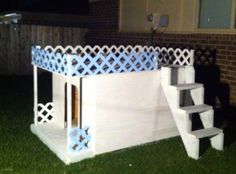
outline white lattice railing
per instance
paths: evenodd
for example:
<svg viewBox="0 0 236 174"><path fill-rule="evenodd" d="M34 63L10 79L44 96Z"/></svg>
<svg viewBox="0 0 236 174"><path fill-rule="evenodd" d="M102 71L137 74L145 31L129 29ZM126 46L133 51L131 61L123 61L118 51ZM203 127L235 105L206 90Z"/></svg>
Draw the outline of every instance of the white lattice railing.
<svg viewBox="0 0 236 174"><path fill-rule="evenodd" d="M183 49L184 50L179 49L154 47L150 46L102 46L104 47L94 46L95 47L87 46L83 47L79 46L73 48L72 46L68 46L64 48L62 46L58 46L54 48L50 46L46 46L43 50L38 46L32 48L32 64L49 71L65 75L72 76L82 76L103 74L118 73L126 72L149 71L157 70L160 66L168 64L179 65L193 65L193 50Z"/></svg>
<svg viewBox="0 0 236 174"><path fill-rule="evenodd" d="M48 104L43 105L45 104L38 104L38 115L37 120L38 124L47 123L52 122L53 118L54 114L53 116L54 112L53 103L46 103Z"/></svg>

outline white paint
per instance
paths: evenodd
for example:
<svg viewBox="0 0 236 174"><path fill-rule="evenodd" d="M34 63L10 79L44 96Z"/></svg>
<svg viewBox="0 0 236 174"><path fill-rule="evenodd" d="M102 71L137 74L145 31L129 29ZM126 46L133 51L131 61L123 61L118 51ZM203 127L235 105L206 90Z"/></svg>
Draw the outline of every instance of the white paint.
<svg viewBox="0 0 236 174"><path fill-rule="evenodd" d="M223 141L224 135L222 130L213 127L213 112L212 107L203 104L204 100L204 89L202 84L195 83L195 74L193 66L193 51L176 49L169 48L168 51L172 51L176 58L173 62L175 65L164 67L160 70L113 74L106 74L95 76L88 76L80 81L80 77L67 77L53 73L53 93L54 115L53 124L46 123L39 125L32 125L31 130L55 153L67 164L81 160L94 155L117 150L175 136L180 134L187 152L189 156L195 159L199 159L199 138L211 136L210 140L213 147L219 150L223 150ZM92 139L90 143L90 147L88 151L73 154L68 150L69 140L68 134L72 126L72 95L71 86L75 85L81 92L78 100L82 101L81 114L82 127L89 126ZM192 124L191 114L195 112L199 112L201 120L205 129L192 132L191 128ZM34 91L35 95L34 102L37 103L37 67L34 67ZM194 104L193 106L180 106L189 103L186 96L181 93L189 90ZM67 130L65 127L65 98L67 95ZM188 53L190 57L184 56L184 52ZM157 50L166 50L166 48L157 48ZM67 91L65 95L65 83L67 86ZM61 49L60 45L54 49ZM65 51L70 47L67 47L63 50ZM183 61L180 57L184 57ZM182 66L185 64L189 66ZM45 48L49 49L49 46ZM76 51L78 47L73 51ZM78 101L78 107L80 106Z"/></svg>
<svg viewBox="0 0 236 174"><path fill-rule="evenodd" d="M53 95L54 113L54 118L53 122L62 128L66 127L65 126L65 92L66 78L60 75L54 74L53 75Z"/></svg>
<svg viewBox="0 0 236 174"><path fill-rule="evenodd" d="M204 89L202 84L194 83L195 75L194 68L190 66L184 67L184 71L176 71L176 67L170 67L162 67L162 71L161 75L162 77L162 86L173 115L175 121L180 134L189 157L196 159L200 158L199 157L199 138L210 137L212 147L218 150L223 150L223 143L224 135L222 130L217 128L213 127L214 113L211 106L204 105ZM202 121L204 128L200 130L192 131L192 113L199 113L201 121ZM180 104L185 104L186 97L181 95L181 91L190 91L191 97L193 101L193 106L186 106L180 107ZM178 78L180 75L183 79L184 77L184 82L179 83ZM175 77L171 74L176 74ZM173 79L173 78L177 78L177 80ZM178 72L174 73L172 71ZM184 72L184 74L180 73Z"/></svg>
<svg viewBox="0 0 236 174"><path fill-rule="evenodd" d="M82 83L82 126L90 126L92 139L90 144L91 148L88 157L93 156L90 154L99 154L137 145L155 141L179 135L178 131L171 115L171 112L162 89L160 81L160 70L152 72L128 73L107 75L93 76L87 78L83 78ZM54 118L53 123L49 124L47 123L32 127L32 131L62 160L67 164L85 159L86 155L82 157L74 155L73 160L66 151L66 130L64 121L65 105L65 84L75 85L79 90L80 78L76 77L72 77L70 78L55 74L53 74L53 88ZM71 91L67 93L69 99L71 96ZM59 139L63 139L63 143L59 143ZM59 150L63 147L63 151ZM71 125L68 121L68 126ZM68 104L71 105L70 100Z"/></svg>
<svg viewBox="0 0 236 174"><path fill-rule="evenodd" d="M67 129L71 129L72 125L72 89L71 91L72 86L70 81L68 77L67 81L67 85L66 83L67 87L67 94L66 92L67 98Z"/></svg>
<svg viewBox="0 0 236 174"><path fill-rule="evenodd" d="M38 79L37 66L35 65L33 66L34 80L34 110L33 108L34 112L34 124L37 125L38 123Z"/></svg>
<svg viewBox="0 0 236 174"><path fill-rule="evenodd" d="M190 133L197 138L203 138L207 136L212 136L223 132L222 130L214 127L209 128L205 129L197 130Z"/></svg>
<svg viewBox="0 0 236 174"><path fill-rule="evenodd" d="M95 144L95 154L99 154L137 145L155 141L161 139L179 135L172 117L171 112L161 87L160 78L160 70L153 72L127 73L119 74L95 76L83 79L83 103L82 114L83 118L91 117L90 121L96 119Z"/></svg>
<svg viewBox="0 0 236 174"><path fill-rule="evenodd" d="M64 163L68 165L68 164L80 161L84 159L93 157L94 155L92 151L88 149L88 150L80 152L73 153L68 153L67 150L67 130L65 129L63 129L57 125L52 123L44 123L46 124L37 125L37 126L32 124L31 127L31 131L38 136L40 140L50 148Z"/></svg>

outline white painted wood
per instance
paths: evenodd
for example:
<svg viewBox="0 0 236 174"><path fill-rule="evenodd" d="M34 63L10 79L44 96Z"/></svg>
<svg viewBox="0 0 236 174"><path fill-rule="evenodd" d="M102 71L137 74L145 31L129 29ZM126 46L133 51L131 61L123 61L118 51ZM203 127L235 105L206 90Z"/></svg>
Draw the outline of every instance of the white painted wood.
<svg viewBox="0 0 236 174"><path fill-rule="evenodd" d="M99 154L137 145L155 141L166 138L178 135L180 133L187 152L189 156L195 159L199 159L199 140L197 136L190 136L192 122L190 113L196 112L200 112L201 119L205 128L211 128L213 125L213 112L212 107L206 105L202 105L204 101L204 89L202 84L194 83L194 69L189 66L185 67L181 66L174 66L170 67L163 67L160 74L160 70L151 72L129 73L106 75L92 76L87 78L83 78L81 98L82 100L82 127L89 126L91 133L91 151L95 154ZM80 86L80 78L76 77L67 77L53 74L53 100L55 108L55 124L62 128L64 127L65 108L65 84L67 84L67 124L68 130L72 127L71 106L71 84L75 85L79 90ZM180 96L180 90L191 90L191 95L196 106L180 107L181 101L185 99ZM222 143L221 141L223 136L212 138L212 146L220 149ZM188 73L190 77L185 73Z"/></svg>
<svg viewBox="0 0 236 174"><path fill-rule="evenodd" d="M169 108L163 92L160 88L160 71L156 72L146 72L126 74L119 74L95 76L83 79L82 106L82 121L84 126L91 125L92 137L92 147L97 150L95 154L107 152L158 140L163 138L167 138L178 135L178 133ZM55 80L64 86L65 78L62 76L55 75ZM60 102L56 101L56 105L63 106L64 108L64 99ZM77 83L78 78L71 78L71 84ZM64 118L63 114L60 114L62 118ZM55 88L55 93L56 91L58 88ZM131 136L135 138L130 139ZM56 83L55 86L59 86ZM116 137L114 141L114 136Z"/></svg>
<svg viewBox="0 0 236 174"><path fill-rule="evenodd" d="M33 66L34 82L34 110L33 108L34 112L34 124L37 125L38 123L38 77L37 66L35 65Z"/></svg>
<svg viewBox="0 0 236 174"><path fill-rule="evenodd" d="M175 68L177 69L180 68L185 68L185 66L183 65L169 65L165 67L170 68L172 69Z"/></svg>
<svg viewBox="0 0 236 174"><path fill-rule="evenodd" d="M209 111L199 113L200 117L201 120L204 127L205 128L210 128L214 126L214 111L215 110L212 109L208 110Z"/></svg>
<svg viewBox="0 0 236 174"><path fill-rule="evenodd" d="M91 120L96 119L96 123L95 127L96 131L95 140L95 154L99 154L150 142L178 135L178 132L171 114L171 112L162 89L160 81L161 75L159 70L155 72L149 72L131 73L123 74L103 75L86 78L83 79L83 109L82 107L83 114L83 118L91 117Z"/></svg>
<svg viewBox="0 0 236 174"><path fill-rule="evenodd" d="M174 68L171 68L171 78L170 76L171 83L170 81L171 85L174 84L180 84L185 83L185 77L184 79L185 75L185 68L183 67L176 68L179 66L170 66Z"/></svg>
<svg viewBox="0 0 236 174"><path fill-rule="evenodd" d="M62 128L65 128L65 92L66 78L60 75L54 74L53 75L53 95L54 113L54 118L53 122Z"/></svg>
<svg viewBox="0 0 236 174"><path fill-rule="evenodd" d="M71 81L69 77L67 77L67 84L66 82L67 88L66 92L67 98L67 107L66 109L67 113L66 117L67 115L67 126L66 124L67 130L67 153L71 152L69 150L70 141L69 134L71 130L72 126L72 88Z"/></svg>
<svg viewBox="0 0 236 174"><path fill-rule="evenodd" d="M184 141L185 146L188 156L194 159L198 160L199 158L199 151L200 151L199 147L200 143L199 139L192 137L190 137L186 134L185 136L189 138L184 138L183 141L184 139L183 143Z"/></svg>
<svg viewBox="0 0 236 174"><path fill-rule="evenodd" d="M190 66L192 66L193 71L194 69L193 70L194 60L194 54L195 50L193 49L190 50L191 53L189 57L190 57ZM191 76L195 79L195 73L194 71L194 76ZM187 67L188 67L188 66L187 65ZM194 80L194 81L195 81L196 80Z"/></svg>
<svg viewBox="0 0 236 174"><path fill-rule="evenodd" d="M217 135L211 138L210 139L212 147L216 149L217 150L223 151L224 141L224 135L222 131L221 133L220 133Z"/></svg>
<svg viewBox="0 0 236 174"><path fill-rule="evenodd" d="M204 104L204 88L202 84L202 87L200 87L193 89L190 91L192 98L193 101L195 105Z"/></svg>
<svg viewBox="0 0 236 174"><path fill-rule="evenodd" d="M197 138L202 138L211 136L216 135L223 132L222 130L214 127L210 128L204 129L193 131L190 133L191 135Z"/></svg>
<svg viewBox="0 0 236 174"><path fill-rule="evenodd" d="M209 111L205 112L203 112L199 113L200 117L201 120L204 127L205 128L209 128L213 127L214 123L214 110L210 109ZM191 90L191 94L193 101L195 105L200 105L204 103L204 88L202 87L200 88L199 88Z"/></svg>
<svg viewBox="0 0 236 174"><path fill-rule="evenodd" d="M96 136L96 129L97 113L96 115L97 108L97 104L96 106L97 101L96 96L97 98L96 89L96 76L90 76L92 77L82 79L82 109L81 107L82 113L82 126L89 126L90 128L91 140L90 145L91 149L95 154ZM106 124L108 123L103 123ZM75 77L74 79L76 79Z"/></svg>
<svg viewBox="0 0 236 174"><path fill-rule="evenodd" d="M208 110L212 109L212 106L211 106L204 104L200 104L202 105L197 105L189 106L181 107L180 109L184 111L188 114L195 113L204 112Z"/></svg>
<svg viewBox="0 0 236 174"><path fill-rule="evenodd" d="M185 83L194 83L195 81L195 71L193 66L185 66L185 72L184 76L185 80ZM190 64L194 65L193 64L193 60L192 58ZM193 52L191 49L191 54Z"/></svg>
<svg viewBox="0 0 236 174"><path fill-rule="evenodd" d="M183 84L171 85L174 87L178 90L188 90L198 88L204 86L202 84L196 83L191 83L187 84Z"/></svg>
<svg viewBox="0 0 236 174"><path fill-rule="evenodd" d="M67 153L67 133L66 129L63 129L59 126L53 123L44 123L46 124L37 125L37 126L32 124L31 127L31 131L38 136L40 140L50 148L50 150L54 152L64 163L68 165L68 164L76 162L89 158L94 157L94 153L90 150L89 149L84 151L73 153Z"/></svg>
<svg viewBox="0 0 236 174"><path fill-rule="evenodd" d="M204 104L204 89L202 84L194 83L195 79L195 73L193 67L189 66L186 66L184 75L180 73L175 67L162 67L162 82L162 86L173 115L176 124L184 144L185 148L187 152L188 156L194 159L199 159L199 138L212 136L215 135L214 137L210 138L212 146L216 149L223 150L223 137L224 139L223 130L213 127L214 116L214 112L212 107ZM205 129L195 131L191 131L192 129L192 113L199 113L202 122ZM190 91L191 96L193 101L195 105L193 106L186 106L180 107L180 103L183 104L185 99L180 97L184 96L179 94L184 91L182 90ZM179 83L178 78L178 76L184 76L184 83ZM174 74L176 77L167 77ZM176 68L183 69L182 67L178 67ZM175 85L172 85L174 81Z"/></svg>
<svg viewBox="0 0 236 174"><path fill-rule="evenodd" d="M67 87L67 95L66 93L67 97L67 130L70 130L72 126L72 93L71 89L72 87L71 82L69 78L67 78L67 85L66 83Z"/></svg>
<svg viewBox="0 0 236 174"><path fill-rule="evenodd" d="M170 107L177 127L181 136L183 142L188 155L189 156L195 159L199 159L199 140L194 137L190 137L188 133L189 132L191 131L191 119L189 115L185 112L179 109L180 105L180 89L182 90L191 89L191 88L196 86L196 84L179 85L179 89L177 84L174 86L169 84L171 84L171 82L167 82L165 78L170 79L170 77L166 77L166 75L170 75L172 73L166 73L166 71L171 71L172 69L173 68L169 68L169 70L161 68L161 72L162 80L161 84Z"/></svg>
<svg viewBox="0 0 236 174"><path fill-rule="evenodd" d="M161 70L161 81L163 85L171 85L171 68L167 67L162 67Z"/></svg>
<svg viewBox="0 0 236 174"><path fill-rule="evenodd" d="M77 106L74 106L78 108L77 110L78 114L77 124L79 128L80 127L82 130L83 126L82 122L81 107L81 101L82 103L81 96L82 92L80 88L81 88L80 83L82 83L82 78L79 79L81 80L75 80L75 78L72 78L72 82L75 81L74 85L77 89L77 96L75 98L77 97Z"/></svg>
<svg viewBox="0 0 236 174"><path fill-rule="evenodd" d="M75 86L78 90L79 93L80 87L80 81L78 77L66 77L61 75L55 74L53 74L53 99L55 118L54 123L58 125L63 128L65 127L65 96L66 98L65 90L65 86L67 83L67 79L69 78L70 83ZM78 103L78 107L80 107L79 105L79 101Z"/></svg>

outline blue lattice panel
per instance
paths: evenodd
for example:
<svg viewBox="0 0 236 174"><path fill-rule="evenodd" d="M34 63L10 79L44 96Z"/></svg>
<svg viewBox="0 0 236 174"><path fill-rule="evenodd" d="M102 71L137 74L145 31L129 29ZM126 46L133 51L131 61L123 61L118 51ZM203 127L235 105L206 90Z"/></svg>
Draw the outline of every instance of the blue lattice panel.
<svg viewBox="0 0 236 174"><path fill-rule="evenodd" d="M128 72L151 71L159 69L158 65L167 65L171 64L176 65L193 65L193 50L189 50L185 49L183 50L179 49L154 47L142 46L110 46L112 47L105 46L101 47L97 46L92 47L88 46L83 47L79 46L73 48L72 46L68 46L64 48L62 46L58 46L54 48L50 46L46 46L43 50L39 47L32 47L32 64L36 65L41 68L51 72L57 73L70 76L83 76L103 74L119 73Z"/></svg>
<svg viewBox="0 0 236 174"><path fill-rule="evenodd" d="M32 64L37 65L38 67L48 71L65 75L68 75L68 66L67 59L68 55L57 52L50 52L44 49L36 48L37 47L32 47Z"/></svg>
<svg viewBox="0 0 236 174"><path fill-rule="evenodd" d="M124 52L118 54L112 53L113 52L107 54L99 53L94 56L94 57L89 54L87 54L82 57L79 55L71 55L70 58L71 65L70 68L70 73L69 74L73 76L82 76L91 75L106 74L117 73L128 72L132 72L147 71L156 70L157 68L157 54L154 52L148 53L144 52L138 53L133 51L128 54Z"/></svg>
<svg viewBox="0 0 236 174"><path fill-rule="evenodd" d="M86 149L90 148L89 147L89 142L91 141L91 137L89 133L89 127L86 127L82 129L78 128L71 128L71 130L69 132L69 140L70 140L68 145L69 151L70 152L76 152Z"/></svg>

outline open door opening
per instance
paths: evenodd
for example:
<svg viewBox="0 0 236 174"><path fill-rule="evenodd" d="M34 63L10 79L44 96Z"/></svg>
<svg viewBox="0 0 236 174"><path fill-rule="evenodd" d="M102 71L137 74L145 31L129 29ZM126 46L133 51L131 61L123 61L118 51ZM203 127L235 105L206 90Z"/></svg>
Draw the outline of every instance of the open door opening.
<svg viewBox="0 0 236 174"><path fill-rule="evenodd" d="M74 85L72 85L71 88L72 94L71 92L72 96L71 95L72 102L71 100L72 106L70 106L68 107L72 107L72 126L75 127L80 127L81 122L80 113L80 109L79 105L80 107L79 98L79 93L78 88ZM67 102L67 82L65 85L65 114L64 112L65 124L67 128L67 107L68 109Z"/></svg>

